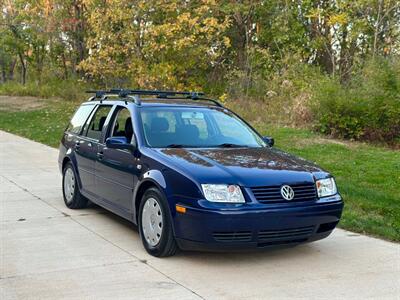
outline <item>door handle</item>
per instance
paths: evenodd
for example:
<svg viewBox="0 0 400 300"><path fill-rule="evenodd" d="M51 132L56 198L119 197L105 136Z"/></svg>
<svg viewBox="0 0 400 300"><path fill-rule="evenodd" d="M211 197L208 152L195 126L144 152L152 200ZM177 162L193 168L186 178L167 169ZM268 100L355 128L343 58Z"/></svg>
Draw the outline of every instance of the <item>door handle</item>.
<svg viewBox="0 0 400 300"><path fill-rule="evenodd" d="M102 160L104 155L103 152L98 152L97 155L98 159L101 160Z"/></svg>

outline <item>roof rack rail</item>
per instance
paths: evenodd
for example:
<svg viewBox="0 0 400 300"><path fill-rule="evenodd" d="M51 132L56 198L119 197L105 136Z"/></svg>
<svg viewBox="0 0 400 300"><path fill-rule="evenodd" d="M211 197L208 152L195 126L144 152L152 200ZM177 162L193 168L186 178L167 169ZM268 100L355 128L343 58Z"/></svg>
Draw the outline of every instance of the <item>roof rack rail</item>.
<svg viewBox="0 0 400 300"><path fill-rule="evenodd" d="M138 96L142 95L151 96L156 96L157 98L174 99L185 99L198 100L209 101L220 107L224 107L219 102L213 99L201 97L205 94L202 92L189 92L175 91L153 90L149 90L127 89L111 89L109 90L89 90L85 92L87 93L96 94L90 99L93 100L97 99L104 100L109 95L117 96L122 98L126 98L130 96ZM140 97L133 97L134 102L139 105L141 104Z"/></svg>

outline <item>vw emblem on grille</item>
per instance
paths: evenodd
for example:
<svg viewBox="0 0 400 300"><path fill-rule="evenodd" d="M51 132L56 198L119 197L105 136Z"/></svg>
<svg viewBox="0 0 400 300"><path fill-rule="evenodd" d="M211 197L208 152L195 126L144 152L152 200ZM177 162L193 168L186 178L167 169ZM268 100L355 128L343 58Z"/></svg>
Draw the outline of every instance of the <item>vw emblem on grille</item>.
<svg viewBox="0 0 400 300"><path fill-rule="evenodd" d="M281 194L284 199L289 201L293 199L294 197L294 190L288 185L283 185L281 188Z"/></svg>

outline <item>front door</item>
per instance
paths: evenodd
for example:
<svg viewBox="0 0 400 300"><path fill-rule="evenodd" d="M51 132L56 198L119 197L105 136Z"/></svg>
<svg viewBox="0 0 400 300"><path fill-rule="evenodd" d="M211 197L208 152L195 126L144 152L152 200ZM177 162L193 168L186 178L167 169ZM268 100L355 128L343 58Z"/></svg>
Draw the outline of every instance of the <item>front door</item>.
<svg viewBox="0 0 400 300"><path fill-rule="evenodd" d="M131 115L128 109L122 106L117 106L109 123L110 125L103 144L99 144L99 157L96 163L95 170L95 181L96 187L103 198L113 206L118 211L126 214L132 212L134 183L137 178L137 167L136 159L132 152L128 150L116 149L110 149L105 146L105 141L107 137L117 136L125 137L129 143L134 139Z"/></svg>

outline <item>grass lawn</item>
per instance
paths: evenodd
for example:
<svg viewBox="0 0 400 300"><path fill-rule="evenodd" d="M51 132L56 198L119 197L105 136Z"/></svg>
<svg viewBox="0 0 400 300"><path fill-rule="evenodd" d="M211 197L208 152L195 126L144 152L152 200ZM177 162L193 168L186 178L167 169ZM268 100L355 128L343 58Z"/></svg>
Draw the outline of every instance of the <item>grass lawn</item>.
<svg viewBox="0 0 400 300"><path fill-rule="evenodd" d="M353 142L346 142L329 139L305 129L277 128L272 126L264 125L259 130L264 134L274 136L277 147L315 162L333 174L336 178L339 190L345 200L345 210L339 226L352 231L363 233L399 242L400 238L400 151ZM30 107L26 109L16 103L15 108L0 101L0 129L52 146L57 147L63 131L78 104L73 102L50 100L43 100L40 107Z"/></svg>
<svg viewBox="0 0 400 300"><path fill-rule="evenodd" d="M38 108L31 109L29 105L28 108L24 108L20 103L16 103L16 108L14 108L7 103L7 106L4 102L0 102L0 129L28 138L53 147L58 147L62 134L79 103L66 101L52 100L47 99L42 101Z"/></svg>

